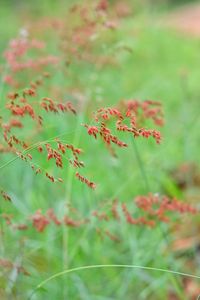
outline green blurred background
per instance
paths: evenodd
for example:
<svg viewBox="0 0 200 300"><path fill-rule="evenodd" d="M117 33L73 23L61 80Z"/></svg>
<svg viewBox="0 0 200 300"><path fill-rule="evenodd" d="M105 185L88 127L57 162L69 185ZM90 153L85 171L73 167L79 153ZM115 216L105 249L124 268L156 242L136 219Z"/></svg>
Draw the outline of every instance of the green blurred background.
<svg viewBox="0 0 200 300"><path fill-rule="evenodd" d="M74 179L71 171L67 170L66 184L59 188L46 180L34 176L29 167L21 161L17 161L2 170L0 176L1 185L12 196L13 205L2 203L0 211L15 215L15 220L20 223L39 208L43 210L53 207L57 215L61 217L66 201L70 201L74 207L78 208L85 217L102 202L116 197L121 201L131 202L136 195L148 192L159 193L186 199L198 199L193 201L196 206L199 202L199 186L191 183L183 191L171 174L185 163L199 166L199 106L200 88L199 84L200 72L200 38L188 35L171 28L165 21L174 10L193 1L130 1L126 1L131 13L121 20L117 30L107 32L99 35L95 45L96 53L113 58L115 63L105 65L72 61L67 77L59 69L55 70L48 87L41 90L39 97L48 96L53 90L52 86L64 89L66 95L70 96L74 90L86 100L86 107L84 112L76 121L73 117L57 119L51 115L47 121L50 125L41 138L46 139L66 131L65 142L74 142L86 151L83 158L87 166L87 175L100 185L94 193ZM199 267L199 254L198 250L199 236L199 216L188 219L184 217L174 219L180 226L179 231L166 225L154 229L142 228L128 226L125 222L109 224L109 229L120 238L120 243L115 244L108 238L101 239L96 233L95 228L107 229L108 225L103 221L99 226L96 220L81 229L49 227L44 233L39 234L32 228L25 232L12 231L1 221L2 230L1 239L1 257L21 262L31 275L13 274L13 270L6 272L2 270L0 280L1 299L26 299L36 285L49 276L64 269L79 266L97 264L133 264L195 273ZM185 290L185 282L180 275L176 277L171 274L141 270L106 268L104 269L82 271L59 277L49 283L35 295L33 299L107 300L136 299L193 299ZM126 153L117 149L118 159L112 158L100 142L93 143L84 130L75 130L83 121L87 122L92 111L100 106L112 106L122 99L152 99L160 101L164 106L166 125L161 130L164 137L162 144L158 146L139 139L135 145L131 144ZM60 18L71 25L74 20L65 20L69 5L83 1L22 1L1 0L0 19L0 29L1 75L5 74L3 53L11 38L17 37L21 28L34 27L34 23L43 18ZM197 242L188 249L177 253L172 250L173 242L184 237L196 237ZM56 37L49 31L45 36L49 52L56 55L61 53L55 42ZM37 156L37 162L50 172L54 169ZM6 100L6 95L9 90L2 82L2 102ZM1 166L12 157L0 154ZM32 35L37 38L43 38L41 33L32 31ZM115 5L115 1L109 1L111 5ZM148 181L148 188L145 183L146 177ZM193 281L199 287L199 281Z"/></svg>

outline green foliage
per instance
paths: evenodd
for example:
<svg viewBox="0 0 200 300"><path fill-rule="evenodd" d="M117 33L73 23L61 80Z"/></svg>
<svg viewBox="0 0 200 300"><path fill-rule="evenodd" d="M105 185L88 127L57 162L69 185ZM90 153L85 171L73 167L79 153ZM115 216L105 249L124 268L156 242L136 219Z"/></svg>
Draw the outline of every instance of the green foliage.
<svg viewBox="0 0 200 300"><path fill-rule="evenodd" d="M40 207L43 211L53 206L58 215L62 213L67 199L86 216L104 200L117 198L121 201L132 201L134 196L146 193L144 171L152 193L165 193L179 197L184 195L170 176L170 171L185 161L199 163L199 134L198 130L199 120L199 84L200 70L197 62L199 58L199 41L188 37L184 37L170 30L160 26L152 16L146 13L139 14L121 20L118 30L103 34L96 43L96 53L107 54L114 58L115 63L101 66L84 62L69 64L68 69L69 75L67 79L57 70L51 80L55 86L61 86L72 90L77 88L79 95L87 99L86 112L77 120L71 118L68 124L64 116L57 124L54 117L50 116L48 120L49 126L43 136L45 140L62 133L65 141L74 141L77 147L81 146L84 150L89 148L91 155L83 154L88 174L100 185L95 193L75 180L71 171L67 169L67 180L64 186L53 185L46 180L34 176L26 164L18 160L1 170L1 183L12 196L13 206L2 201L1 210L15 215L17 221L23 221ZM27 298L38 284L53 274L67 268L96 264L131 264L186 271L187 256L178 259L169 251L169 246L177 236L169 233L169 229L166 225L155 229L132 227L123 222L109 225L122 242L114 244L109 238L101 239L95 232L96 222L80 229L51 226L48 231L40 234L31 228L24 234L18 231L9 231L3 222L1 227L6 233L6 238L2 234L1 257L8 257L14 261L19 257L32 276L19 274L12 285L6 290L7 296L3 292L5 285L4 279L0 278L3 300L8 296L11 299L22 300ZM75 300L148 299L160 300L166 299L169 289L184 300L183 285L181 278L175 279L173 275L143 270L119 270L108 268L97 270L87 270L58 278L40 289L34 299L71 299ZM133 145L126 150L126 155L117 149L118 160L109 156L103 144L98 141L91 142L84 129L76 130L79 123L88 121L91 112L100 106L111 106L122 99L138 99L157 99L163 104L166 115L166 126L161 130L164 137L163 143L158 146L151 142L147 143L143 140L138 140L136 145L141 161L139 162ZM64 14L68 6L65 1L30 2L18 1L18 15L11 11L16 6L16 2L6 1L1 12L1 25L8 20L7 26L1 28L3 45L0 49L1 53L9 39L17 34L18 30L23 24L22 16L26 20L30 18L36 19L41 16ZM53 53L60 50L55 48L49 32L49 46ZM46 161L41 161L39 154L37 158L42 167L52 170ZM12 155L5 157L1 154L1 166L11 159ZM2 100L6 97L6 88L2 85ZM50 90L44 88L39 96L45 96ZM12 273L9 273L9 280L12 280ZM144 170L140 170L142 162ZM168 239L162 238L164 233ZM105 221L102 228L107 226ZM194 230L195 221L192 226ZM159 20L159 15L155 17Z"/></svg>

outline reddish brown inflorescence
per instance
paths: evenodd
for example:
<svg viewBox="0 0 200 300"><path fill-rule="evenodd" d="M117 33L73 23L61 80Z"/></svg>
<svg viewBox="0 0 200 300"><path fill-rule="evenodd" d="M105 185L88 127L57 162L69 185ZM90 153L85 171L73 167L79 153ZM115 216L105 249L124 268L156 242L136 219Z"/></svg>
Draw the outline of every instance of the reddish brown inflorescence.
<svg viewBox="0 0 200 300"><path fill-rule="evenodd" d="M114 130L119 132L126 132L130 134L135 138L140 137L148 138L151 137L159 144L161 140L161 136L160 132L154 129L148 129L144 127L145 120L152 119L154 123L159 126L163 125L163 115L160 102L147 100L143 102L140 102L135 100L127 101L120 102L117 108L101 108L96 111L93 116L93 120L95 121L96 125L90 125L84 124L84 128L85 126L89 135L94 136L95 140L99 136L113 154L114 152L110 144L114 144L120 147L126 147L129 145L127 143L122 141L117 137L117 133L113 133ZM112 125L114 119L114 129Z"/></svg>

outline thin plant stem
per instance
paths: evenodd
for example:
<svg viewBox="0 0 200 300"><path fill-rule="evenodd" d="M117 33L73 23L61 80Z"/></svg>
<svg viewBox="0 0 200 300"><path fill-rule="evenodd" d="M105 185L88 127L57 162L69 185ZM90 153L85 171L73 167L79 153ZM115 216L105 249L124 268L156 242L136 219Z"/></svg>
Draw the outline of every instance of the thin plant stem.
<svg viewBox="0 0 200 300"><path fill-rule="evenodd" d="M62 229L62 241L63 261L63 267L65 268L68 266L69 262L69 231L68 227L63 224ZM67 178L68 178L67 183L68 183L67 186L65 199L66 199L65 203L66 207L65 210L68 210L68 207L71 201L71 199L73 180L74 170L73 170L70 168L69 167ZM81 136L81 132L79 129L80 125L83 121L86 107L87 107L87 104L85 104L85 108L83 111L83 112L77 120L76 128L75 129L75 133L73 139L72 144L77 146L78 147L80 140ZM64 298L68 295L65 294L67 293L66 289L66 285L65 285L63 290Z"/></svg>
<svg viewBox="0 0 200 300"><path fill-rule="evenodd" d="M198 275L191 274L182 272L176 271L169 269L158 268L152 267L141 266L137 265L121 264L105 264L103 265L91 265L78 267L65 270L57 273L49 277L37 285L35 289L32 292L28 300L32 299L36 292L46 284L52 280L64 275L75 272L85 270L97 269L108 268L124 268L145 270L150 271L154 271L166 273L170 274L174 276L176 275L200 280L200 276Z"/></svg>
<svg viewBox="0 0 200 300"><path fill-rule="evenodd" d="M150 191L150 187L149 183L143 163L140 155L134 138L131 137L132 144L134 149L136 159L138 163L139 168L141 173L141 175L143 179L144 186L147 193Z"/></svg>

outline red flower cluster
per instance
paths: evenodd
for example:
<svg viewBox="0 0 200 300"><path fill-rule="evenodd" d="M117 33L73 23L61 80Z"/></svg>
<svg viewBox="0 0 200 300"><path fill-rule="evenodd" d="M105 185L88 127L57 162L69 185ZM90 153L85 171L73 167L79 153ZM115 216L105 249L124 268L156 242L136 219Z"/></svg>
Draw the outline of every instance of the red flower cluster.
<svg viewBox="0 0 200 300"><path fill-rule="evenodd" d="M96 187L96 184L93 182L92 182L85 177L83 176L78 172L76 172L76 176L80 181L84 183L89 187L93 189L97 188Z"/></svg>
<svg viewBox="0 0 200 300"><path fill-rule="evenodd" d="M127 100L129 101L124 101L119 105L123 108L129 112L129 113L134 115L138 117L137 118L138 123L142 123L146 120L144 119L152 119L155 125L161 126L164 124L162 107L160 102L151 100L146 100L142 102L141 102L137 100Z"/></svg>
<svg viewBox="0 0 200 300"><path fill-rule="evenodd" d="M61 112L71 112L76 115L76 111L71 102L62 103L55 101L50 98L46 97L43 98L41 103L37 101L33 101L28 97L36 97L37 93L38 86L42 84L40 80L36 80L35 83L31 83L32 88L27 88L19 92L13 92L8 94L8 100L5 107L11 114L10 119L6 114L6 123L2 117L0 124L3 131L4 143L6 143L6 146L2 144L1 147L1 152L5 153L10 152L15 153L18 157L24 161L32 160L32 154L23 152L25 150L29 151L33 151L32 147L28 150L29 143L25 142L20 139L14 134L12 133L13 129L22 129L23 127L26 132L26 127L27 117L30 117L31 119L36 121L36 126L37 126L35 130L36 134L42 130L43 124L43 118L39 115L38 111L40 111L41 105L46 111ZM78 155L81 153L81 150L76 148L72 145L67 144L63 144L57 140L58 145L58 149L53 149L50 144L46 144L47 156L48 160L54 159L57 167L62 168L64 164L62 159L67 159L72 166L76 168L79 168L84 166L83 162L79 161ZM50 175L45 170L45 175L53 182L58 181L62 182L61 178L55 180L54 176ZM74 158L67 158L62 155L66 152L66 148L70 150ZM33 162L30 167L35 171L36 175L37 174L42 172L41 168L36 168ZM41 153L43 149L41 145L38 147L38 151ZM48 78L48 73L44 73L43 76L44 78Z"/></svg>
<svg viewBox="0 0 200 300"><path fill-rule="evenodd" d="M113 20L113 15L108 15L107 5L108 7L108 1L104 0L99 2L99 4L95 5L94 4L88 5L88 2L83 1L81 4L72 6L70 12L69 19L73 19L78 20L78 24L72 22L69 27L68 25L62 26L64 25L59 23L63 38L62 43L62 48L64 55L68 52L68 58L67 65L74 61L82 61L93 64L102 66L104 64L112 63L116 60L114 58L99 51L99 47L93 42L97 35L99 39L101 35L106 30L112 30L116 28L116 20ZM91 14L91 8L93 9Z"/></svg>
<svg viewBox="0 0 200 300"><path fill-rule="evenodd" d="M195 208L189 204L183 202L175 198L170 198L166 196L159 197L158 195L154 195L150 194L146 196L140 196L136 197L135 202L137 206L141 209L146 212L146 214L150 217L154 217L158 218L159 221L167 222L169 221L168 212L173 211L181 214L185 213L189 213L194 214L198 212L196 208Z"/></svg>
<svg viewBox="0 0 200 300"><path fill-rule="evenodd" d="M183 202L175 198L170 199L169 197L165 196L159 197L158 195L148 194L149 195L136 197L132 204L134 203L134 207L131 209L129 204L123 203L125 202L120 203L116 200L112 201L111 205L105 210L102 208L97 209L89 213L88 217L83 217L81 213L76 209L70 206L69 207L69 212L73 215L64 215L63 219L58 219L52 208L48 209L45 214L42 214L41 210L37 210L31 217L27 218L32 221L32 226L39 232L43 232L47 226L53 223L57 226L64 225L75 228L85 225L92 221L92 223L96 228L97 233L103 238L104 235L108 237L115 242L119 242L120 238L109 231L108 229L101 229L110 222L126 222L131 225L144 226L151 228L155 227L159 222L172 223L173 221L172 216L170 212L175 212L179 214L187 213L191 214L195 214L199 211L189 204ZM12 222L13 216L5 213L1 215L1 216L9 227L16 230L26 230L30 228L30 225L25 222L21 224L13 224ZM141 210L139 216L139 211L135 210L136 206ZM98 223L94 222L94 217ZM135 216L133 216L133 208ZM96 227L97 224L101 227Z"/></svg>
<svg viewBox="0 0 200 300"><path fill-rule="evenodd" d="M2 127L5 133L10 132L10 131L13 127L18 128L23 128L23 124L20 120L14 119L10 119L8 123L6 123L2 124Z"/></svg>
<svg viewBox="0 0 200 300"><path fill-rule="evenodd" d="M41 210L38 210L31 218L31 219L33 223L33 227L39 232L43 232L46 227L49 223L49 222L48 218L44 215L42 215Z"/></svg>
<svg viewBox="0 0 200 300"><path fill-rule="evenodd" d="M27 59L29 50L36 49L38 51L45 48L45 43L42 41L37 40L33 39L32 40L27 37L28 36L23 36L23 37L15 39L11 41L7 50L5 51L4 56L9 67L10 71L10 73L8 73L4 79L5 82L10 85L14 87L18 87L20 84L16 79L16 73L20 72L27 69L31 69L31 70L35 69L36 71L41 70L47 65L52 64L57 64L59 60L57 57L50 55L44 56L46 57L41 57L41 55L33 60L34 59Z"/></svg>
<svg viewBox="0 0 200 300"><path fill-rule="evenodd" d="M67 112L70 111L74 114L76 114L76 111L71 102L63 103L59 103L52 99L48 97L44 97L42 100L41 104L40 102L41 107L45 109L48 113L49 111L51 112L58 113L59 111L63 112Z"/></svg>
<svg viewBox="0 0 200 300"><path fill-rule="evenodd" d="M143 217L133 218L127 207L125 203L123 203L122 206L122 210L126 219L127 223L134 225L146 225L150 227L154 227L155 226L155 222L152 220L148 220L147 218Z"/></svg>
<svg viewBox="0 0 200 300"><path fill-rule="evenodd" d="M88 222L88 219L80 219L80 216L76 221L74 218L67 216L69 215L64 215L63 219L61 220L58 219L55 214L53 209L51 208L46 211L46 214L43 214L42 215L41 210L36 211L36 213L29 218L32 220L32 226L39 232L43 232L48 225L52 222L56 225L59 226L62 224L63 224L70 227L78 227Z"/></svg>
<svg viewBox="0 0 200 300"><path fill-rule="evenodd" d="M96 217L100 221L109 221L114 220L118 222L123 219L124 215L126 222L132 225L144 225L150 227L155 227L157 222L168 222L172 221L171 218L170 212L175 212L179 214L187 213L190 214L195 214L199 211L191 205L175 198L170 199L169 197L165 196L160 197L157 195L148 194L147 196L139 196L135 198L134 203L138 208L142 210L143 215L138 217L133 217L131 211L128 207L127 204L122 202L121 204L116 200L113 201L111 207L106 212L97 210L92 213L92 216Z"/></svg>
<svg viewBox="0 0 200 300"><path fill-rule="evenodd" d="M152 118L155 124L161 125L161 117L162 113L160 103L153 101L148 100L143 102L133 101L124 102L119 104L119 107L121 107L121 110L117 108L101 108L95 113L93 118L97 125L92 125L92 126L85 124L84 125L87 129L88 134L93 136L96 140L98 135L99 135L109 149L111 150L111 143L115 144L120 147L127 147L128 145L124 142L119 140L117 136L113 134L111 130L108 126L111 119L115 118L115 130L123 132L127 132L133 135L134 138L141 136L146 138L153 137L158 145L161 140L161 136L160 132L154 129L148 129L141 127L136 127L143 119L143 124L146 117L147 118ZM142 110L142 115L138 112L140 107ZM151 108L151 105L156 106L156 108ZM113 149L111 152L113 153ZM126 124L129 123L129 125Z"/></svg>

